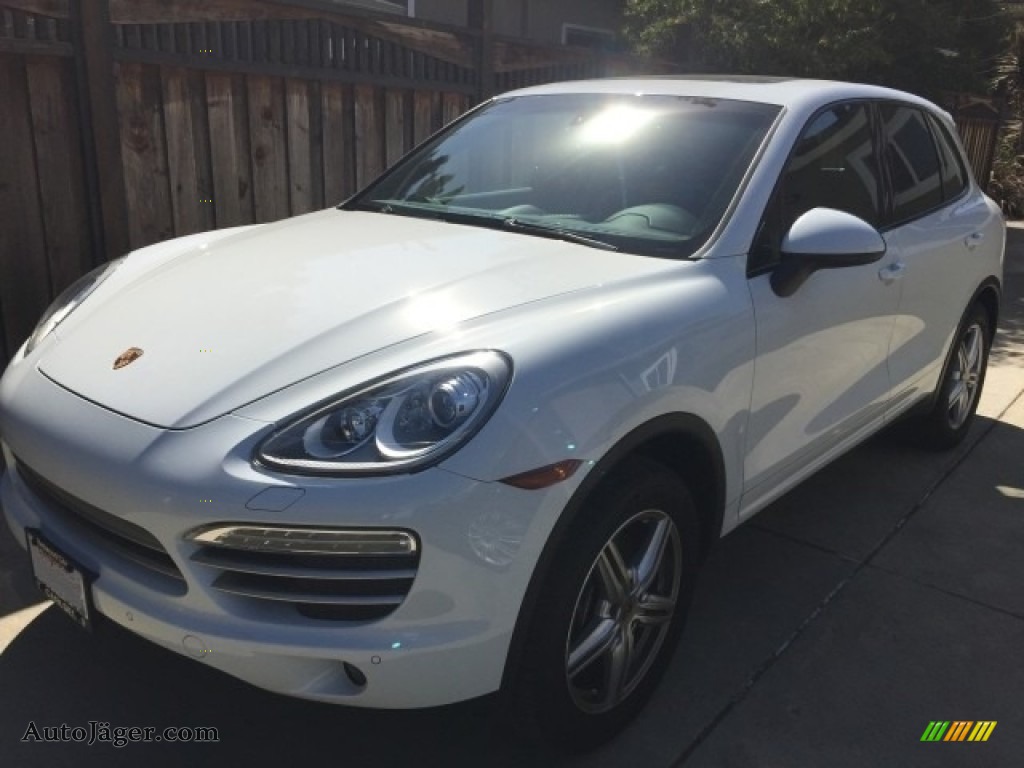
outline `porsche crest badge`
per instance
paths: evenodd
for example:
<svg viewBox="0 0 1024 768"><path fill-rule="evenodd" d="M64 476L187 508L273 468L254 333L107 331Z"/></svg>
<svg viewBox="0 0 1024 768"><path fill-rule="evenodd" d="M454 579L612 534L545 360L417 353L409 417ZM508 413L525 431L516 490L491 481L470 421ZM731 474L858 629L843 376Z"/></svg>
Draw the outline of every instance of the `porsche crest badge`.
<svg viewBox="0 0 1024 768"><path fill-rule="evenodd" d="M113 369L116 370L120 369L129 365L141 357L144 353L142 349L137 347L131 347L119 355L115 360L113 364Z"/></svg>

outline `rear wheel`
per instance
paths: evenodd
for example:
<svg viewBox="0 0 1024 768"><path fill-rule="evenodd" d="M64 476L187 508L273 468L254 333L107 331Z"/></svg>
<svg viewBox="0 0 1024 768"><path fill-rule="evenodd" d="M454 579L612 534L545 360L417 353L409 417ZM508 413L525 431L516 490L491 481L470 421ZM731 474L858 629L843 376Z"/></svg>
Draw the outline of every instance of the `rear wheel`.
<svg viewBox="0 0 1024 768"><path fill-rule="evenodd" d="M613 736L636 714L651 695L679 641L692 591L699 552L697 515L687 488L674 473L649 460L633 459L601 486L560 550L548 578L548 588L531 624L520 700L548 742L573 750L592 748Z"/></svg>
<svg viewBox="0 0 1024 768"><path fill-rule="evenodd" d="M948 449L956 446L965 438L973 422L984 382L992 336L989 318L983 307L975 305L966 315L960 326L944 370L932 408L914 424L916 434L925 446L937 449Z"/></svg>

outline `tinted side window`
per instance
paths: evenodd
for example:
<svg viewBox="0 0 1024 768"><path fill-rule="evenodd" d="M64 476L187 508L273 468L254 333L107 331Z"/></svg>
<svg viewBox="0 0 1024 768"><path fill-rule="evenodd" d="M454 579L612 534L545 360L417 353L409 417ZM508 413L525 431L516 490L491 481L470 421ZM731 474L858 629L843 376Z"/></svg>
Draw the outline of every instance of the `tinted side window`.
<svg viewBox="0 0 1024 768"><path fill-rule="evenodd" d="M967 174L960 154L946 127L940 121L929 115L929 120L937 145L940 159L943 197L947 201L957 198L967 187Z"/></svg>
<svg viewBox="0 0 1024 768"><path fill-rule="evenodd" d="M777 185L772 201L767 210L754 251L750 255L748 271L758 271L777 261L782 239L794 221L805 212L817 207L827 207L851 213L878 227L880 220L880 191L879 166L875 153L870 109L865 103L836 104L811 119L798 140Z"/></svg>
<svg viewBox="0 0 1024 768"><path fill-rule="evenodd" d="M907 221L940 205L943 199L939 159L925 115L917 109L891 104L882 104L881 112L886 134L885 160L889 170L894 196L893 220L897 222Z"/></svg>
<svg viewBox="0 0 1024 768"><path fill-rule="evenodd" d="M814 207L828 207L848 212L878 225L879 184L868 108L863 104L846 104L833 107L819 114L806 127L784 172L783 204L789 223Z"/></svg>

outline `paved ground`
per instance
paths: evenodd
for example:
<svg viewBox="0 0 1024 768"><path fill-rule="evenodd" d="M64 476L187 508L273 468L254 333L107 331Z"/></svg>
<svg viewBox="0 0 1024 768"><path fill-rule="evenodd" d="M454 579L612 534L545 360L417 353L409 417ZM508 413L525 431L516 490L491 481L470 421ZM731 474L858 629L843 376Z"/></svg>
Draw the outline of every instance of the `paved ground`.
<svg viewBox="0 0 1024 768"><path fill-rule="evenodd" d="M1021 766L1024 737L1024 495L1024 229L1015 229L1008 269L1005 317L995 349L979 420L966 446L949 455L923 454L883 434L808 481L721 543L703 574L690 624L666 682L638 721L611 745L587 757L561 761L510 741L489 700L429 712L373 713L305 703L265 693L111 628L87 637L39 599L5 526L0 535L0 744L0 766L203 765L296 766L326 761L339 766L587 766L717 767ZM20 743L27 725L83 725L92 719L117 725L217 726L220 746L158 744L123 747ZM998 723L987 744L919 742L930 720L994 720Z"/></svg>

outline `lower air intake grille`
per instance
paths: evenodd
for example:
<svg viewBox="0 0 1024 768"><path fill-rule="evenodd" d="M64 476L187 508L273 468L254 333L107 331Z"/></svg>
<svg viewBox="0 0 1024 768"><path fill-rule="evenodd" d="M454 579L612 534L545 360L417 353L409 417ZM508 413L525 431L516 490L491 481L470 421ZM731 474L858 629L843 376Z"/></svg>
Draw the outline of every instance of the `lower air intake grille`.
<svg viewBox="0 0 1024 768"><path fill-rule="evenodd" d="M391 613L402 603L412 586L419 562L418 544L412 534L401 531L345 530L226 525L192 534L191 539L203 545L191 556L191 561L219 571L211 586L222 592L250 599L292 604L301 615L317 619L347 621L367 621L381 618Z"/></svg>
<svg viewBox="0 0 1024 768"><path fill-rule="evenodd" d="M16 472L23 482L45 505L56 523L84 535L98 546L122 558L168 578L172 583L172 591L183 594L185 590L184 578L171 557L156 538L146 530L130 522L91 505L68 493L40 475L23 462L16 458Z"/></svg>

